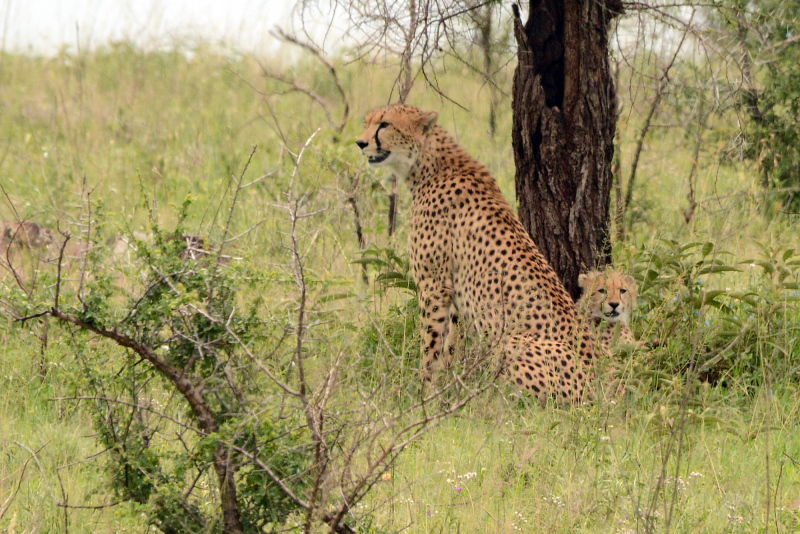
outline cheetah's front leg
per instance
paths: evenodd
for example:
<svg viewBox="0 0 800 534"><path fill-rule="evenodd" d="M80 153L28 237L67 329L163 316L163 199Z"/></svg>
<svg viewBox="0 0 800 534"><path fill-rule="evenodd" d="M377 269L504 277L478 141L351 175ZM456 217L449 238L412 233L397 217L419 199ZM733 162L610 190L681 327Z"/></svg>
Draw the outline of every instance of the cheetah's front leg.
<svg viewBox="0 0 800 534"><path fill-rule="evenodd" d="M421 346L423 354L421 372L424 383L431 383L433 372L447 366L453 358L450 352L453 347L453 331L451 318L455 315L453 308L453 293L452 282L429 280L419 281L419 299L421 323Z"/></svg>

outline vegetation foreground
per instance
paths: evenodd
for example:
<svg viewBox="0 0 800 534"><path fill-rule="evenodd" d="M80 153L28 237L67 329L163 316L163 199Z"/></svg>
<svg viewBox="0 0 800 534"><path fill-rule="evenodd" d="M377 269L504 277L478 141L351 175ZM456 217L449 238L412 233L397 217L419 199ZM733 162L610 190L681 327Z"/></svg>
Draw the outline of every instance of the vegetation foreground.
<svg viewBox="0 0 800 534"><path fill-rule="evenodd" d="M145 53L122 43L94 53L45 59L5 54L0 65L0 126L6 135L0 163L4 220L27 219L70 233L82 256L65 261L63 274L26 256L21 261L24 290L9 273L4 278L0 402L0 532L220 532L218 479L211 466L222 450L235 460L242 519L250 531L326 531L342 510L342 524L359 532L794 532L800 530L800 374L800 250L794 218L758 191L759 174L744 161L720 158L718 146L707 149L697 172L695 218L687 225L675 199L684 199L693 156L680 131L665 128L643 153L638 172L646 187L635 190L627 241L614 243L614 260L637 278L641 302L632 326L638 339L660 339L658 348L631 351L603 370L598 398L583 407L540 406L492 377L479 340L462 349L464 356L442 396L424 400L419 377L418 309L405 255L404 213L409 198L401 186L398 232L388 236L389 182L366 167L352 141L361 130L360 117L390 93L394 75L378 66L352 65L341 71L352 114L343 133L332 128L323 110L262 72L283 67L201 50ZM459 107L418 86L411 101L440 112L440 123L495 174L507 199L514 192L508 102L501 105L496 139L487 133L486 87L465 67L451 64L438 80ZM180 366L205 383L207 407L219 416L208 429L151 361ZM293 73L341 113L338 93L323 67L300 62ZM633 101L620 117L622 174L626 174L642 110ZM212 257L186 258L182 235L203 236ZM153 353L146 357L107 338L112 326ZM137 245L120 256L109 245L122 235ZM263 473L270 465L296 500ZM55 305L64 315L15 320L51 309Z"/></svg>

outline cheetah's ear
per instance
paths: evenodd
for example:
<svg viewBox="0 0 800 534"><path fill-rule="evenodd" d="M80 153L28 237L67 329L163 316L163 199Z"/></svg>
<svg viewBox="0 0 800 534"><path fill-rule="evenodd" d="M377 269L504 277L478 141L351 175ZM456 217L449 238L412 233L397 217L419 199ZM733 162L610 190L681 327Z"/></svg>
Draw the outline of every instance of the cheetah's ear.
<svg viewBox="0 0 800 534"><path fill-rule="evenodd" d="M434 111L427 112L423 112L419 120L419 124L421 129L423 133L429 132L432 127L436 124L438 117L438 112Z"/></svg>
<svg viewBox="0 0 800 534"><path fill-rule="evenodd" d="M634 295L636 295L637 291L637 285L635 280L632 276L628 275L625 275L624 278L625 281L629 286Z"/></svg>
<svg viewBox="0 0 800 534"><path fill-rule="evenodd" d="M581 289L585 288L587 284L588 278L589 278L587 274L583 273L584 274L579 274L578 279L578 284Z"/></svg>

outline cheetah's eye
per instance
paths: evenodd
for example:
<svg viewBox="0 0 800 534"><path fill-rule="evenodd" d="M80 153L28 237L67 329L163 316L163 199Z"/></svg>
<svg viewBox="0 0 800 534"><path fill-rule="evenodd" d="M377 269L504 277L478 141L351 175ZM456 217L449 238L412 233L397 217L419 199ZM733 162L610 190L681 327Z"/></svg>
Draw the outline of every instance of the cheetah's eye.
<svg viewBox="0 0 800 534"><path fill-rule="evenodd" d="M605 288L600 288L599 290L598 288L598 293L603 294L607 293Z"/></svg>
<svg viewBox="0 0 800 534"><path fill-rule="evenodd" d="M625 288L620 288L620 293L623 294L627 293L628 290Z"/></svg>
<svg viewBox="0 0 800 534"><path fill-rule="evenodd" d="M379 129L386 128L390 126L391 125L387 122L381 122L379 125Z"/></svg>

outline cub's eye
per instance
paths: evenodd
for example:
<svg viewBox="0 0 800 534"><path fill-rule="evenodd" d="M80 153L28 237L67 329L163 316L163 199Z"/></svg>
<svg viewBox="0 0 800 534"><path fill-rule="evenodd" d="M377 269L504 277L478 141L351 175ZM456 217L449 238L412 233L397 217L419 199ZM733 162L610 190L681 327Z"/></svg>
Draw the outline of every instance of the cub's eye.
<svg viewBox="0 0 800 534"><path fill-rule="evenodd" d="M597 293L604 294L606 293L606 289L604 288L600 288Z"/></svg>
<svg viewBox="0 0 800 534"><path fill-rule="evenodd" d="M628 290L624 288L620 288L620 293L623 294L627 293Z"/></svg>
<svg viewBox="0 0 800 534"><path fill-rule="evenodd" d="M379 129L386 128L390 126L391 125L387 122L381 122L379 126Z"/></svg>

